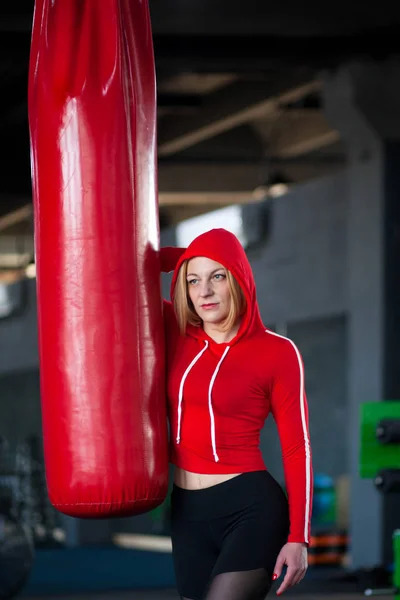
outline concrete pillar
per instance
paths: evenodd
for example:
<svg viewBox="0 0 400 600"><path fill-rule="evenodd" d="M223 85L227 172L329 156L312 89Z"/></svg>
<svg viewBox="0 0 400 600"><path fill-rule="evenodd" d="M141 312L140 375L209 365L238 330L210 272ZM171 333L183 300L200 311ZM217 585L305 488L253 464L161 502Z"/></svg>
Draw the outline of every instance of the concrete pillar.
<svg viewBox="0 0 400 600"><path fill-rule="evenodd" d="M351 488L350 511L352 568L369 567L379 564L388 564L392 561L391 536L393 528L400 526L400 497L383 497L375 490L373 482L359 478L359 412L361 403L369 401L382 401L400 398L400 287L399 283L400 241L400 62L389 61L385 63L360 63L348 65L334 73L326 74L324 84L326 116L333 126L338 129L347 146L348 158L348 184L349 202L347 246L347 273L349 317L349 421L346 425L349 442Z"/></svg>

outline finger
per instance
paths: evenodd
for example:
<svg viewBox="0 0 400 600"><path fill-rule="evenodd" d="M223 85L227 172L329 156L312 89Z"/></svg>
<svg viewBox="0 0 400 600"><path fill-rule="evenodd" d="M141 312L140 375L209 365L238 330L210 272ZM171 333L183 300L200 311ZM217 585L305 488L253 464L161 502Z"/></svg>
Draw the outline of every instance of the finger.
<svg viewBox="0 0 400 600"><path fill-rule="evenodd" d="M306 566L303 571L302 579L306 576L307 572L307 571L308 570Z"/></svg>
<svg viewBox="0 0 400 600"><path fill-rule="evenodd" d="M290 585L293 586L297 585L300 582L302 578L303 577L301 572L300 572L294 576L292 580Z"/></svg>
<svg viewBox="0 0 400 600"><path fill-rule="evenodd" d="M294 580L292 584L293 586L299 584L303 579L306 573L306 569L301 569L298 575L295 580Z"/></svg>
<svg viewBox="0 0 400 600"><path fill-rule="evenodd" d="M291 586L294 579L297 575L297 569L293 567L288 567L286 574L282 583L278 589L277 591L277 595L280 595L285 591Z"/></svg>
<svg viewBox="0 0 400 600"><path fill-rule="evenodd" d="M285 563L284 557L280 555L279 555L276 562L273 573L273 578L272 576L273 581L274 581L280 577L282 572L283 567Z"/></svg>

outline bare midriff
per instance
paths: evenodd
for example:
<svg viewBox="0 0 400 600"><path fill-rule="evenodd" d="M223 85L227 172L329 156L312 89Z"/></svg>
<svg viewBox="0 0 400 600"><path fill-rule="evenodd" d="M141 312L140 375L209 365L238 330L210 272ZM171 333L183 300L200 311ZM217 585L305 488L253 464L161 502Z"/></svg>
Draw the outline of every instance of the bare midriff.
<svg viewBox="0 0 400 600"><path fill-rule="evenodd" d="M203 474L193 473L177 467L176 466L174 476L174 482L178 487L189 490L198 490L207 488L224 482L240 475L240 473L228 474Z"/></svg>

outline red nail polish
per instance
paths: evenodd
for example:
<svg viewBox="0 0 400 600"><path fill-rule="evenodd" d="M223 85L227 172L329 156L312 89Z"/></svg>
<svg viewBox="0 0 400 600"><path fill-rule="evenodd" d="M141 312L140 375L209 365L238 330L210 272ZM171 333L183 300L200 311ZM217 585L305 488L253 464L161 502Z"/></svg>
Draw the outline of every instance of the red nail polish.
<svg viewBox="0 0 400 600"><path fill-rule="evenodd" d="M278 575L274 573L273 576L273 578L272 578L274 582L276 580L278 576L276 576Z"/></svg>

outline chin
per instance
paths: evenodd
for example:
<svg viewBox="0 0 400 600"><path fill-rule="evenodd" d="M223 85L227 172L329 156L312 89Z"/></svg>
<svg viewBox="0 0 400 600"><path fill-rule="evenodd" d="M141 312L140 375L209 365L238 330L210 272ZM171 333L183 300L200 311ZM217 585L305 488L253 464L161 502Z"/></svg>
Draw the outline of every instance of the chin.
<svg viewBox="0 0 400 600"><path fill-rule="evenodd" d="M205 310L200 307L196 311L198 315L204 323L217 324L221 323L227 318L228 312L225 313L221 310L215 311L211 311Z"/></svg>
<svg viewBox="0 0 400 600"><path fill-rule="evenodd" d="M220 324L226 319L227 315L205 315L203 318L203 322L218 325L216 324Z"/></svg>

